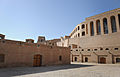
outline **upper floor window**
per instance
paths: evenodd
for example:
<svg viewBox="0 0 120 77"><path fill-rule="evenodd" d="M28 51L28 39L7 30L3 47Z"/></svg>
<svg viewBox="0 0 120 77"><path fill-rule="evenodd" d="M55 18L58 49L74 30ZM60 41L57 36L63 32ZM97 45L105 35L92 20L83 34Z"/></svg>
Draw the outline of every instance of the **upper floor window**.
<svg viewBox="0 0 120 77"><path fill-rule="evenodd" d="M79 31L79 27L78 25L78 29Z"/></svg>
<svg viewBox="0 0 120 77"><path fill-rule="evenodd" d="M96 23L96 27L97 35L100 35L101 33L101 29L100 20L97 20Z"/></svg>
<svg viewBox="0 0 120 77"><path fill-rule="evenodd" d="M88 34L88 25L86 23L86 34Z"/></svg>
<svg viewBox="0 0 120 77"><path fill-rule="evenodd" d="M115 16L111 16L110 19L111 19L111 23L112 33L117 32L116 25L116 23Z"/></svg>
<svg viewBox="0 0 120 77"><path fill-rule="evenodd" d="M103 22L104 34L108 34L108 29L107 18L105 18L104 17Z"/></svg>
<svg viewBox="0 0 120 77"><path fill-rule="evenodd" d="M85 32L82 32L82 36L85 36Z"/></svg>
<svg viewBox="0 0 120 77"><path fill-rule="evenodd" d="M80 33L78 33L78 37L80 37Z"/></svg>
<svg viewBox="0 0 120 77"><path fill-rule="evenodd" d="M94 26L93 22L90 22L90 30L91 36L94 36Z"/></svg>
<svg viewBox="0 0 120 77"><path fill-rule="evenodd" d="M84 23L82 26L82 29L86 28L85 27Z"/></svg>
<svg viewBox="0 0 120 77"><path fill-rule="evenodd" d="M120 27L120 14L118 14L119 24L119 29Z"/></svg>

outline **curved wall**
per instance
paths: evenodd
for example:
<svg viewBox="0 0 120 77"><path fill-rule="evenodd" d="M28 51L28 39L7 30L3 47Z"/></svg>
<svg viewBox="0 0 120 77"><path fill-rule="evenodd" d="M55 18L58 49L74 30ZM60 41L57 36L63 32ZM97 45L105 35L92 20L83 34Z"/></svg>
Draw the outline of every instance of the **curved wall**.
<svg viewBox="0 0 120 77"><path fill-rule="evenodd" d="M119 46L120 44L120 32L116 32L116 33L107 34L103 35L100 35L88 37L77 38L73 38L69 39L69 46L71 44L75 44L83 48L92 47L98 47L111 46Z"/></svg>

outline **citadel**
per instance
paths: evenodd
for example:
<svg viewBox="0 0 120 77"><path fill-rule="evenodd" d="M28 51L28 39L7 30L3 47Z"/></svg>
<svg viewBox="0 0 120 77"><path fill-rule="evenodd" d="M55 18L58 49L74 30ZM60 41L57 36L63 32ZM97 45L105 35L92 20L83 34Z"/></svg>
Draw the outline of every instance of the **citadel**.
<svg viewBox="0 0 120 77"><path fill-rule="evenodd" d="M117 9L116 9L109 11L93 16L86 18L87 19L83 22L77 25L70 34L69 36L62 37L60 42L57 42L58 47L59 46L66 47L70 47L71 49L71 61L74 62L83 62L100 63L111 63L109 64L116 63L120 63L120 8L119 8Z"/></svg>
<svg viewBox="0 0 120 77"><path fill-rule="evenodd" d="M80 62L97 63L112 64L116 63L120 63L120 8L116 9L109 11L93 16L86 18L87 19L83 22L77 25L70 34L69 36L65 36L60 38L61 39L46 40L44 36L39 36L38 39L37 44L36 42L35 44L33 39L26 39L26 41L25 42L21 41L17 41L13 40L5 39L5 35L1 34L0 35L0 67L7 67L26 66L40 66L57 65L70 64L70 62Z"/></svg>

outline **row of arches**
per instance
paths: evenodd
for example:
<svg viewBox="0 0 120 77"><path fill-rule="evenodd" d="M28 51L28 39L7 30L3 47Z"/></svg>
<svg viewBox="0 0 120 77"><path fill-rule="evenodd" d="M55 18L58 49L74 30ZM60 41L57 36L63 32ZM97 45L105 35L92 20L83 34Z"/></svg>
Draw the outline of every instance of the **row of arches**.
<svg viewBox="0 0 120 77"><path fill-rule="evenodd" d="M85 36L85 31L83 31L82 34L82 36ZM78 33L78 37L80 37L80 33Z"/></svg>
<svg viewBox="0 0 120 77"><path fill-rule="evenodd" d="M85 58L84 62L88 62L88 57L85 57ZM76 58L75 56L74 61L77 62L78 60L77 56Z"/></svg>
<svg viewBox="0 0 120 77"><path fill-rule="evenodd" d="M116 24L116 21L118 21L119 22L119 28L120 28L120 14L118 14L118 20L116 20L116 17L115 16L112 16L110 17L110 21L107 18L103 18L103 20L102 21L98 20L95 22L96 24L94 24L94 22L92 21L90 22L90 34L91 36L94 36L95 32L94 32L95 30L94 29L96 29L96 33L97 35L101 35L101 31L103 31L104 34L108 34L109 33L109 28L108 27L109 25L108 25L109 23L108 22L110 22L111 25L111 30L113 34L114 32L117 32L117 24ZM83 24L80 26L77 27L71 34L71 36L74 35L73 37L77 37L77 35L74 35L75 32L77 32L78 30L80 30L80 27L81 27L81 29L83 29L86 28L86 34L88 34L88 25L87 24ZM103 25L103 28L101 28L101 24ZM96 28L94 28L94 25L96 26ZM102 30L103 29L103 30ZM78 34L79 35L79 34ZM79 37L79 36L78 36Z"/></svg>
<svg viewBox="0 0 120 77"><path fill-rule="evenodd" d="M98 63L105 64L106 64L106 57L100 57ZM115 59L115 63L120 63L120 58L119 57ZM88 62L88 57L85 57L83 62ZM80 61L79 60L78 57L75 57L74 60L76 62Z"/></svg>
<svg viewBox="0 0 120 77"><path fill-rule="evenodd" d="M85 27L84 23L83 25L82 23L81 29L84 29ZM78 25L78 30L80 30L80 27Z"/></svg>
<svg viewBox="0 0 120 77"><path fill-rule="evenodd" d="M98 63L105 64L106 64L106 58L104 57L100 57ZM120 58L116 58L115 61L116 59L116 63L120 63ZM84 62L88 62L88 57L85 57L84 60ZM78 62L78 57L75 57L74 60L76 62Z"/></svg>
<svg viewBox="0 0 120 77"><path fill-rule="evenodd" d="M111 16L110 19L111 27L112 33L117 32L116 21L116 20L115 16ZM103 26L103 30L104 34L108 34L109 31L108 26L108 22L107 18L103 18L103 24L102 22ZM101 23L100 22L102 21L98 20L96 22L96 29L97 35L100 35L101 33ZM90 35L93 36L94 36L94 22L92 20L90 23ZM120 26L120 14L118 14L119 24Z"/></svg>

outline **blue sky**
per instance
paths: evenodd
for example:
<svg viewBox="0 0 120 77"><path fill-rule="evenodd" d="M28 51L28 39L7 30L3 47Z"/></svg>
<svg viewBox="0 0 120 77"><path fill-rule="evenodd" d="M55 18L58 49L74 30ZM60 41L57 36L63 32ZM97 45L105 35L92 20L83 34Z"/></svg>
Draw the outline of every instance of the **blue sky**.
<svg viewBox="0 0 120 77"><path fill-rule="evenodd" d="M0 0L0 33L6 35L6 39L19 40L23 41L28 38L35 39L33 40L37 41L38 36L46 36L46 39L60 38L62 36L69 35L76 25L84 21L86 17L92 16L103 12L118 8L120 8L120 0Z"/></svg>

